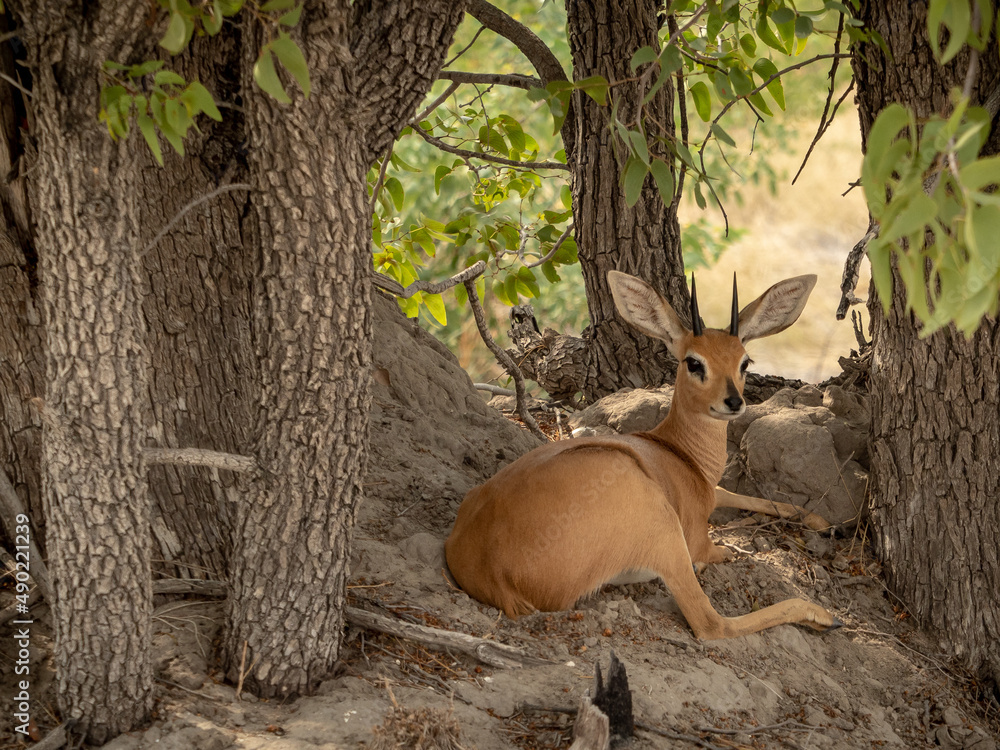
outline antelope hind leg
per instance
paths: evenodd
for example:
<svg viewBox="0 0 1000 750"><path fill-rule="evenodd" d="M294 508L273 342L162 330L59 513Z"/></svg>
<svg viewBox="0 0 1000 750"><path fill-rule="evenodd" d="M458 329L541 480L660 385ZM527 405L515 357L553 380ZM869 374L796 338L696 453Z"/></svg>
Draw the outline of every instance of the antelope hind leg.
<svg viewBox="0 0 1000 750"><path fill-rule="evenodd" d="M727 507L757 512L776 517L799 520L815 531L823 531L828 529L833 525L822 517L792 504L776 502L764 499L730 492L720 487L715 487L716 507Z"/></svg>

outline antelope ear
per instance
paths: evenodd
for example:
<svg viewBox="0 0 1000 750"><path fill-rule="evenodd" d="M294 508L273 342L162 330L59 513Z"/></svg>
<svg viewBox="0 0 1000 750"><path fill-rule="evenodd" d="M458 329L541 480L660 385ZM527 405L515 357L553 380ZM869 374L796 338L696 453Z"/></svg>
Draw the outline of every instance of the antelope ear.
<svg viewBox="0 0 1000 750"><path fill-rule="evenodd" d="M784 280L774 285L742 310L739 317L739 332L741 341L745 343L751 340L776 334L792 325L799 317L817 280L817 275L810 274Z"/></svg>
<svg viewBox="0 0 1000 750"><path fill-rule="evenodd" d="M669 304L660 294L644 281L624 273L616 271L608 271L607 278L618 312L629 324L651 337L664 341L673 355L679 359L678 350L681 340L690 333Z"/></svg>

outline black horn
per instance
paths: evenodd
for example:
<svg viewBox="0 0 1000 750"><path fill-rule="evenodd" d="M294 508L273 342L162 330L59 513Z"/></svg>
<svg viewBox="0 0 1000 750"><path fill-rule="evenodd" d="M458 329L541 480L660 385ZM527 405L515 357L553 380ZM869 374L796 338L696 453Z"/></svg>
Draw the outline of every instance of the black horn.
<svg viewBox="0 0 1000 750"><path fill-rule="evenodd" d="M698 308L695 280L694 274L692 272L691 299L691 309L692 331L693 335L698 336L703 335L703 327Z"/></svg>
<svg viewBox="0 0 1000 750"><path fill-rule="evenodd" d="M730 335L737 337L739 336L739 314L738 297L736 277L736 273L734 272L733 290L732 297L732 307L730 331Z"/></svg>

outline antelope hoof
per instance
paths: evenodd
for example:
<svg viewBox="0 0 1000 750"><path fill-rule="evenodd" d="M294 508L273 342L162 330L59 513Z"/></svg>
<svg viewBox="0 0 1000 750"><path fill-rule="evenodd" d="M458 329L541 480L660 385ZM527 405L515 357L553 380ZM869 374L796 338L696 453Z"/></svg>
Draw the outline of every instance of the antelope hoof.
<svg viewBox="0 0 1000 750"><path fill-rule="evenodd" d="M833 616L833 620L832 624L821 631L823 635L824 634L829 633L842 627L846 624L838 618Z"/></svg>

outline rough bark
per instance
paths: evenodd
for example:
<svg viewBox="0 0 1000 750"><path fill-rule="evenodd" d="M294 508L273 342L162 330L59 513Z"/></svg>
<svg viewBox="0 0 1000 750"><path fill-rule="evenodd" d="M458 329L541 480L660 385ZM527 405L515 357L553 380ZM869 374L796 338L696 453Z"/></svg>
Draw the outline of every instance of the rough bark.
<svg viewBox="0 0 1000 750"><path fill-rule="evenodd" d="M912 316L905 312L903 292L897 275L889 314L885 315L873 289L870 298L872 349L870 377L872 401L871 517L877 551L884 560L890 586L919 621L937 634L943 647L973 667L1000 679L1000 466L1000 324L988 317L969 341L951 327L922 340ZM950 110L949 90L963 83L969 62L967 51L943 69L934 61L927 41L926 4L894 0L883 3L862 3L861 20L881 34L891 51L891 58L873 44L859 46L854 59L862 133L865 139L879 110L896 100L914 108L919 118ZM1000 82L1000 63L995 38L982 56L973 98L981 102ZM1000 137L995 127L985 152L997 153Z"/></svg>
<svg viewBox="0 0 1000 750"><path fill-rule="evenodd" d="M186 141L184 158L166 148L164 169L156 165L141 138L132 138L130 144L140 164L135 188L144 211L139 246L148 250L142 258L146 292L143 304L152 367L149 388L154 420L153 444L159 447L209 449L240 454L248 451L252 409L259 397L250 333L250 290L257 257L251 244L244 242L241 227L249 197L245 191L223 193L187 212L178 224L151 248L148 243L189 203L221 185L248 181L247 165L237 149L244 138L242 112L226 108L220 124L203 117ZM154 568L170 576L222 578L226 573L232 533L232 508L238 492L232 472L213 472L197 467L148 466L148 480L153 508ZM221 103L235 103L239 91L240 36L237 27L215 37L194 38L190 50L170 65L187 79L203 81Z"/></svg>
<svg viewBox="0 0 1000 750"><path fill-rule="evenodd" d="M230 675L235 677L246 645L246 666L253 665L244 684L266 696L310 693L332 670L340 645L349 547L365 465L371 356L370 263L366 175L374 157L407 118L436 75L463 10L453 2L341 2L307 3L300 42L309 65L314 93L307 101L295 92L293 106L285 107L266 97L251 84L255 45L246 44L243 67L249 137L251 182L257 187L249 228L262 252L261 281L255 296L255 336L262 369L262 393L253 451L262 469L237 507L226 654ZM261 29L253 29L252 38L260 42Z"/></svg>
<svg viewBox="0 0 1000 750"><path fill-rule="evenodd" d="M606 279L607 271L614 269L637 275L650 283L680 310L686 310L689 299L684 276L676 203L666 207L660 197L651 176L647 176L640 198L633 208L628 207L619 180L625 150L612 142L616 137L609 128L609 111L582 94L575 95L576 129L571 160L575 232L587 295L591 324L589 335L589 370L583 393L591 400L624 387L660 386L677 368L664 346L631 328L617 315ZM567 0L568 29L576 80L598 74L613 82L633 77L629 64L634 51L647 45L659 50L657 13L664 5L654 0ZM666 83L646 107L648 122L659 122L669 131L657 135L673 136L673 83ZM634 83L615 87L611 94L618 103L618 116L626 124L638 119L639 105L648 88ZM651 152L663 156L661 144L651 146Z"/></svg>
<svg viewBox="0 0 1000 750"><path fill-rule="evenodd" d="M41 445L41 425L37 410L31 400L44 395L44 330L42 324L37 271L31 234L31 218L26 181L22 175L28 165L19 136L20 125L27 115L24 95L12 86L4 85L0 87L0 174L8 175L8 179L0 182L0 470L6 474L33 523L35 539L44 550L44 516L42 508L40 475ZM17 75L9 45L1 45L0 50L0 70L12 77ZM0 17L0 31L7 31L5 19ZM0 523L0 538L5 527Z"/></svg>
<svg viewBox="0 0 1000 750"><path fill-rule="evenodd" d="M47 342L42 447L43 500L48 524L47 540L56 597L53 603L58 702L64 719L74 720L91 741L102 742L145 721L152 706L152 677L147 643L151 611L148 496L141 468L141 449L149 411L137 236L138 221L132 169L122 145L112 143L92 112L98 97L100 63L128 56L138 36L147 32L143 1L85 5L40 2L20 11L35 76L32 102L38 141L38 161L32 187L38 225L39 267Z"/></svg>

